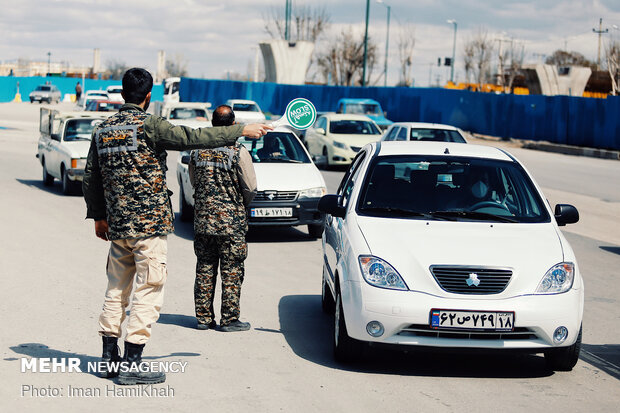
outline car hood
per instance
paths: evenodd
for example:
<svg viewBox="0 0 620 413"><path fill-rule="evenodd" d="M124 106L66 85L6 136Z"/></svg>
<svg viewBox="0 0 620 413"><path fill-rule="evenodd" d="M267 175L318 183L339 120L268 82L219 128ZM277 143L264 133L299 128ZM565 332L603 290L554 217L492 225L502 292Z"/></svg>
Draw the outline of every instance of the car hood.
<svg viewBox="0 0 620 413"><path fill-rule="evenodd" d="M321 174L313 163L303 164L277 163L263 163L265 164L253 163L257 180L257 187L258 191L272 190L281 191L295 191L318 187L325 187L325 183Z"/></svg>
<svg viewBox="0 0 620 413"><path fill-rule="evenodd" d="M354 134L330 134L330 138L335 141L347 144L349 146L362 147L369 143L379 141L382 135L378 134L376 135Z"/></svg>
<svg viewBox="0 0 620 413"><path fill-rule="evenodd" d="M560 240L552 223L529 224L474 222L435 221L365 217L357 217L358 225L372 254L387 261L401 274L410 289L443 296L464 297L445 292L437 285L429 269L433 265L447 265L481 267L508 268L513 271L513 276L506 290L499 294L478 297L491 299L533 293L544 275L553 265L563 261L563 253Z"/></svg>
<svg viewBox="0 0 620 413"><path fill-rule="evenodd" d="M62 145L72 158L87 158L89 150L91 143L89 139L89 141L83 140L78 140L76 141L63 141Z"/></svg>

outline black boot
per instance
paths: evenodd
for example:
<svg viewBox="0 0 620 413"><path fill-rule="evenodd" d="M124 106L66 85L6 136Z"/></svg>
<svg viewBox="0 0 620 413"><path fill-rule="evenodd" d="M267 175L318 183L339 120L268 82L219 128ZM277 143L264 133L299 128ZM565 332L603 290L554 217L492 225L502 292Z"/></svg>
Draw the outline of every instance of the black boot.
<svg viewBox="0 0 620 413"><path fill-rule="evenodd" d="M123 361L127 363L118 375L118 383L122 385L151 384L163 383L167 376L162 372L151 372L146 364L142 364L141 356L145 345L143 344L136 344L125 341L125 349Z"/></svg>
<svg viewBox="0 0 620 413"><path fill-rule="evenodd" d="M100 371L100 376L104 378L112 378L118 375L119 362L122 360L120 356L120 351L117 344L117 338L115 337L102 336L103 346L102 359L101 361L105 363L102 367Z"/></svg>

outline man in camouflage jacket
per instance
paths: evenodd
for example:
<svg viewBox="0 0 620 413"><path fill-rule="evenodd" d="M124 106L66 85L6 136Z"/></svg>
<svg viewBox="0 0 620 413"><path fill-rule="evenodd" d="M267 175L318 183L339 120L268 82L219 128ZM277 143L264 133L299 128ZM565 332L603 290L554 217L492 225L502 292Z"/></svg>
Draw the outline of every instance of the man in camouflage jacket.
<svg viewBox="0 0 620 413"><path fill-rule="evenodd" d="M197 150L191 152L189 168L190 180L195 189L194 194L194 228L195 236L194 247L197 260L194 293L197 328L201 330L213 329L217 326L214 318L213 301L218 269L219 265L222 281L222 297L220 327L220 331L242 331L250 329L250 324L239 320L239 310L240 291L244 276L244 261L247 255L247 244L244 238L248 228L246 209L256 194L256 179L251 157L247 149L238 141L236 144L215 149ZM214 110L212 122L213 126L225 126L234 124L234 113L230 106L222 105Z"/></svg>
<svg viewBox="0 0 620 413"><path fill-rule="evenodd" d="M166 167L166 150L182 150L215 147L233 144L239 135L257 139L271 127L264 125L253 125L195 129L173 125L160 117L150 115L145 112L150 102L153 79L145 69L131 68L124 74L122 82L125 102L119 112L101 123L94 130L83 181L83 190L87 208L87 218L94 218L96 237L111 241L107 265L108 284L102 313L99 319L99 331L103 341L103 359L107 368L102 373L105 378L119 376L119 384L147 384L164 382L164 373L144 371L133 368L118 372L119 361L134 366L140 365L142 351L151 334L151 325L157 321L163 300L164 286L167 276L167 235L173 231L173 212L165 177ZM135 278L135 286L127 328L124 359L120 359L117 340L121 335L121 327Z"/></svg>

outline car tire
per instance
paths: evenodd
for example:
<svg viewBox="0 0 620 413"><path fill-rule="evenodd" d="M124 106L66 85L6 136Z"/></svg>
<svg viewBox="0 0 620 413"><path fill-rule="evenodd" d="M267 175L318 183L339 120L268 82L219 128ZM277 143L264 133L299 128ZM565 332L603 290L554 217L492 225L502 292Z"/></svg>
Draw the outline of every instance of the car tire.
<svg viewBox="0 0 620 413"><path fill-rule="evenodd" d="M30 102L31 104L34 103L34 99L30 99Z"/></svg>
<svg viewBox="0 0 620 413"><path fill-rule="evenodd" d="M43 185L48 187L53 185L54 181L54 177L48 173L45 162L45 160L43 157L42 162L42 177Z"/></svg>
<svg viewBox="0 0 620 413"><path fill-rule="evenodd" d="M324 228L324 224L308 224L307 226L310 237L315 238L321 238L323 233Z"/></svg>
<svg viewBox="0 0 620 413"><path fill-rule="evenodd" d="M581 326L576 342L571 346L553 349L549 350L544 353L547 366L554 371L571 371L578 361L582 342L582 329Z"/></svg>
<svg viewBox="0 0 620 413"><path fill-rule="evenodd" d="M325 314L334 314L335 304L333 296L325 278L323 274L322 279L322 292L321 296L322 310Z"/></svg>
<svg viewBox="0 0 620 413"><path fill-rule="evenodd" d="M334 347L334 358L339 362L349 363L357 360L361 357L363 350L363 342L354 339L348 336L344 315L340 291L337 291L336 296L334 319Z"/></svg>
<svg viewBox="0 0 620 413"><path fill-rule="evenodd" d="M191 205L186 202L182 184L181 185L179 195L180 214L180 218L182 222L192 222L194 215L194 209Z"/></svg>
<svg viewBox="0 0 620 413"><path fill-rule="evenodd" d="M68 175L68 171L64 167L61 167L62 181L62 193L65 195L75 195L77 192L77 187L76 183L70 180Z"/></svg>
<svg viewBox="0 0 620 413"><path fill-rule="evenodd" d="M331 166L329 159L329 153L327 147L324 146L322 151L322 155L324 160L323 166L325 170L329 170Z"/></svg>

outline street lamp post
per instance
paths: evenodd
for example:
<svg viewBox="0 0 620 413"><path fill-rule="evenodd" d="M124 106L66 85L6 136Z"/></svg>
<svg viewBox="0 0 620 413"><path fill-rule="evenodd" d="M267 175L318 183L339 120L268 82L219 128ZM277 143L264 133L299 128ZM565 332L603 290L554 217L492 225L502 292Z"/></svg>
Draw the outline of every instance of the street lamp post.
<svg viewBox="0 0 620 413"><path fill-rule="evenodd" d="M455 25L454 26L453 43L453 47L451 63L451 75L450 79L453 84L454 82L454 75L455 55L456 38L457 28L457 21L453 19L449 19L451 20L447 20L447 23Z"/></svg>
<svg viewBox="0 0 620 413"><path fill-rule="evenodd" d="M389 37L390 18L391 12L391 6L386 4L383 0L377 0L377 3L384 5L387 9L387 23L386 44L385 51L384 74L384 87L388 86L387 85L387 73L388 59Z"/></svg>
<svg viewBox="0 0 620 413"><path fill-rule="evenodd" d="M48 59L48 76L51 72L51 52L49 52L47 53Z"/></svg>
<svg viewBox="0 0 620 413"><path fill-rule="evenodd" d="M369 14L370 0L367 0L366 9L365 33L364 38L364 44L363 63L363 67L362 80L361 84L362 86L366 86L366 81L367 59L367 50L368 36L368 32Z"/></svg>

